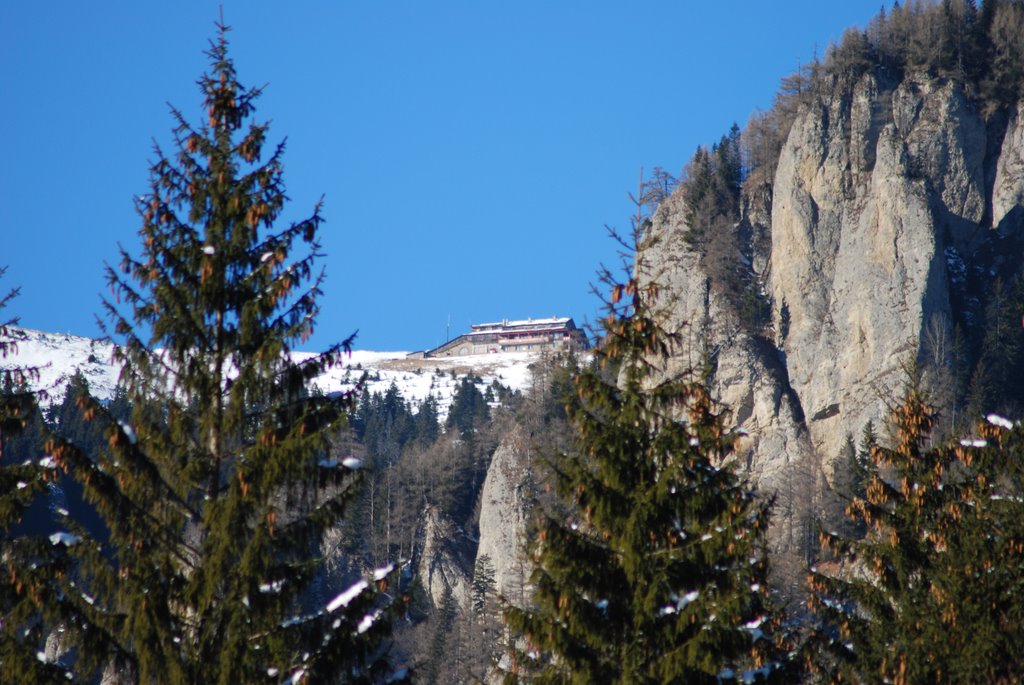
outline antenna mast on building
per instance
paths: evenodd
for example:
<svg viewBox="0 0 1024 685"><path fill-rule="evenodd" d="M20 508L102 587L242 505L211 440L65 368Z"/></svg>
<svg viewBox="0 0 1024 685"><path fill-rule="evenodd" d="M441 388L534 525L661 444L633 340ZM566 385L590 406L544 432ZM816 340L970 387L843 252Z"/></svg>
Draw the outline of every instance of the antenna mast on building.
<svg viewBox="0 0 1024 685"><path fill-rule="evenodd" d="M446 328L446 343L450 341L450 333L451 315L449 314L448 316Z"/></svg>

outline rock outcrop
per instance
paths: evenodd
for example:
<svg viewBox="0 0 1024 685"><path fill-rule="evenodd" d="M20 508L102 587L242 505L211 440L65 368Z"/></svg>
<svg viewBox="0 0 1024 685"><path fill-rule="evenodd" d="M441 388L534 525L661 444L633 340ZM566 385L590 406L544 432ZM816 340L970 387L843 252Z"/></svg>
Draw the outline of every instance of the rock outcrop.
<svg viewBox="0 0 1024 685"><path fill-rule="evenodd" d="M1024 112L1019 104L1011 119L997 160L992 192L992 224L998 228L1003 227L1008 229L1020 221L1020 214L1024 205L1024 124L1021 120Z"/></svg>
<svg viewBox="0 0 1024 685"><path fill-rule="evenodd" d="M477 559L485 555L489 558L494 570L495 592L514 604L524 605L529 596L528 577L531 570L524 549L530 512L532 508L532 481L527 461L529 454L529 442L519 429L514 429L500 444L494 454L483 485L479 524L480 538L477 553Z"/></svg>
<svg viewBox="0 0 1024 685"><path fill-rule="evenodd" d="M867 420L881 418L884 397L893 397L904 378L902 366L916 357L923 325L933 313L951 320L943 252L945 236L970 242L984 211L984 125L968 111L962 93L954 86L932 89L928 83L903 83L891 94L890 122L870 123L872 106L853 107L844 112L842 98L809 110L798 118L782 151L775 177L772 218L772 260L768 283L777 323L785 305L790 317L787 335L776 340L785 353L791 384L808 415L807 427L814 447L827 459L837 454L847 434L856 435ZM873 78L868 77L856 87L854 102L881 98ZM869 155L862 151L867 141L875 141ZM848 131L862 132L855 139Z"/></svg>
<svg viewBox="0 0 1024 685"><path fill-rule="evenodd" d="M440 608L445 600L445 593L449 592L459 610L467 611L470 603L470 586L472 575L472 541L442 512L436 507L430 506L425 510L423 518L423 545L418 557L417 574L434 608Z"/></svg>
<svg viewBox="0 0 1024 685"><path fill-rule="evenodd" d="M820 465L826 475L849 435L857 437L868 420L884 423L887 398L896 397L905 378L905 364L925 358L924 331L929 326L950 337L963 259L979 264L979 254L993 251L992 241L1024 230L1024 133L1019 109L1006 121L984 120L959 85L914 76L890 84L869 73L854 84L804 106L795 118L773 175L763 187L744 189L745 210L738 233L745 240L740 257L771 303L772 324L760 332L744 329L723 293L716 292L700 254L688 243L685 205L681 190L665 201L653 217L651 231L661 238L646 259L670 296L675 319L685 322L717 352L716 394L731 411L732 421L749 431L744 457L754 480L765 490L779 492L795 465Z"/></svg>

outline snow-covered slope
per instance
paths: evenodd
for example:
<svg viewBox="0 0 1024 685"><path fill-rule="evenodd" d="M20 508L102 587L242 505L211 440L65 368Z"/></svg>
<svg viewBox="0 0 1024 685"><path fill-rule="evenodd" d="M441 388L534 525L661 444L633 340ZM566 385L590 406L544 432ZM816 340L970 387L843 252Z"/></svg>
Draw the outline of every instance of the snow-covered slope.
<svg viewBox="0 0 1024 685"><path fill-rule="evenodd" d="M318 379L316 385L326 393L351 389L365 373L365 384L371 393L383 393L394 383L403 397L412 402L414 407L431 395L437 398L442 419L446 416L455 388L466 375L481 379L478 384L481 389L495 381L513 390L525 390L532 381L531 365L540 360L541 352L530 352L471 355L458 358L412 359L404 352L379 352L356 350L346 359L343 367L333 369ZM17 354L0 361L0 368L18 366L39 368L40 377L36 387L47 391L48 402L60 402L67 383L77 370L82 372L96 396L105 399L112 397L121 370L111 362L113 346L107 342L65 334L50 333L28 329L12 328L11 332L17 344ZM297 359L308 358L312 353L296 352Z"/></svg>
<svg viewBox="0 0 1024 685"><path fill-rule="evenodd" d="M8 328L16 345L17 353L0 361L0 368L9 368L15 366L36 368L40 374L34 389L47 391L47 403L62 401L66 384L78 369L85 376L93 393L98 397L105 399L112 397L120 371L111 363L112 345L104 342L68 334L49 333L30 329Z"/></svg>

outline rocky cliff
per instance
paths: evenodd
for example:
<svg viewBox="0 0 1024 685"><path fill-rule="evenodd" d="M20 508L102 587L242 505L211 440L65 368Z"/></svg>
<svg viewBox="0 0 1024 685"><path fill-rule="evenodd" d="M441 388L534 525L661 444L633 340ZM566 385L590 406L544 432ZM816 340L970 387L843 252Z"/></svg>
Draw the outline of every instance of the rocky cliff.
<svg viewBox="0 0 1024 685"><path fill-rule="evenodd" d="M445 601L445 596L448 592L458 611L467 611L470 605L473 543L438 507L430 506L423 513L423 537L422 548L418 554L417 573L434 609L441 608Z"/></svg>
<svg viewBox="0 0 1024 685"><path fill-rule="evenodd" d="M684 187L663 202L653 217L651 231L659 239L646 258L670 296L675 319L689 322L694 338L706 339L716 356L715 390L735 421L750 433L743 455L754 479L769 493L787 488L795 467L803 476L817 467L827 476L848 436L858 436L867 421L884 424L886 400L898 396L908 361L951 365L948 341L955 321L970 326L974 301L965 284L970 273L1010 276L1016 272L1024 197L1024 132L1019 109L984 118L959 84L912 75L894 83L870 72L849 87L831 89L803 104L793 121L774 170L764 182L744 188L736 268L748 268L771 306L771 322L757 331L741 325L727 294L716 289L699 247L686 239L688 230Z"/></svg>
<svg viewBox="0 0 1024 685"><path fill-rule="evenodd" d="M478 560L486 556L494 568L494 593L517 605L524 606L529 593L528 578L532 569L526 557L525 551L528 522L534 498L533 487L527 462L530 448L529 441L520 429L513 429L504 439L493 455L482 490L479 525L480 537L477 553Z"/></svg>

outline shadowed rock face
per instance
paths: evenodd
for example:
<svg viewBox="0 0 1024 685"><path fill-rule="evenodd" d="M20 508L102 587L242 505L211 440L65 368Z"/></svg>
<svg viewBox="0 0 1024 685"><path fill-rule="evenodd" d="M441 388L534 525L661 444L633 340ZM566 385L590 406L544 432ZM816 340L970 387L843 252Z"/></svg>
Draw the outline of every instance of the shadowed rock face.
<svg viewBox="0 0 1024 685"><path fill-rule="evenodd" d="M957 84L911 77L898 84L886 84L867 74L852 89L802 108L791 128L771 184L744 190L744 215L739 233L748 243L741 246L771 303L773 327L761 337L743 331L722 294L715 292L697 254L687 245L684 205L680 191L664 202L652 220L652 232L661 239L647 255L651 269L666 290L676 322L689 321L695 342L703 335L718 352L714 391L731 411L732 421L749 431L742 456L755 482L766 492L783 491L798 465L820 464L826 474L849 434L857 437L868 420L884 424L885 398L898 397L906 363L923 357L922 334L928 324L948 337L955 317L952 292L960 259L978 265L997 238L1020 234L1024 181L1024 130L1018 112L986 124ZM693 352L682 351L678 363L691 364Z"/></svg>
<svg viewBox="0 0 1024 685"><path fill-rule="evenodd" d="M472 541L438 508L431 506L426 508L423 515L423 545L419 555L417 573L434 607L439 609L443 604L446 591L450 592L458 610L464 612L469 609L472 568Z"/></svg>

